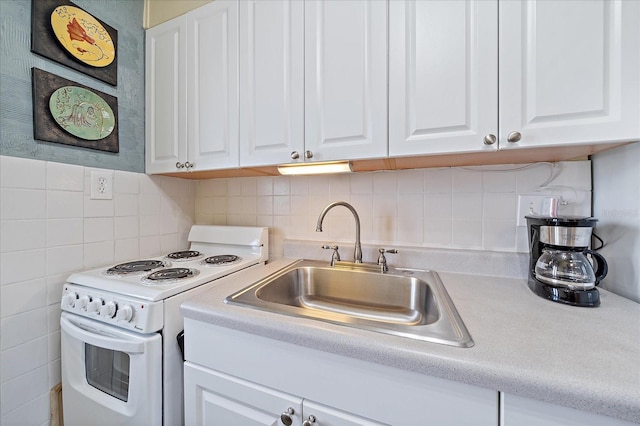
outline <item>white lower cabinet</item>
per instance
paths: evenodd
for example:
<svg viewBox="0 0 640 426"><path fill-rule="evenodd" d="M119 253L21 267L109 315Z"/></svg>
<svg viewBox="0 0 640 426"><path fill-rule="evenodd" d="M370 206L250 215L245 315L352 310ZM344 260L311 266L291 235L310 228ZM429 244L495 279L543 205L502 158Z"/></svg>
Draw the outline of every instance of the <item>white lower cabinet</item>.
<svg viewBox="0 0 640 426"><path fill-rule="evenodd" d="M320 426L369 425L449 425L498 426L498 392L329 353L225 328L185 318L185 424L193 425L284 425L280 416L292 407L291 425Z"/></svg>
<svg viewBox="0 0 640 426"><path fill-rule="evenodd" d="M637 424L605 416L584 412L570 408L507 394L501 393L501 426L613 426L631 426Z"/></svg>
<svg viewBox="0 0 640 426"><path fill-rule="evenodd" d="M334 426L367 425L374 426L383 424L298 397L215 371L187 363L185 367L185 377L190 384L185 393L187 400L195 403L187 407L185 422L189 425L237 425L248 426L271 425L313 425Z"/></svg>

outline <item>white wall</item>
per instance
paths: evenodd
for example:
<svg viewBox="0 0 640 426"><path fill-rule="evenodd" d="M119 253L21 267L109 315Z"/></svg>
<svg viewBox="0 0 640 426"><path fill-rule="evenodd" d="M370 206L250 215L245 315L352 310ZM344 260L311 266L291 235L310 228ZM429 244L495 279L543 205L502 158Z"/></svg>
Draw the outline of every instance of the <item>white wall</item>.
<svg viewBox="0 0 640 426"><path fill-rule="evenodd" d="M570 203L560 209L560 214L591 216L591 174L589 161L552 163L541 163L530 165L492 166L472 168L449 168L375 172L340 175L217 179L198 182L196 188L196 222L200 224L271 226L270 249L272 255L281 257L283 239L300 239L342 243L345 247L352 246L355 234L353 218L347 209L340 207L332 210L326 217L322 233L315 232L317 218L324 207L331 202L341 200L352 203L361 218L361 238L363 243L519 252L527 252L526 227L516 227L518 194L558 194ZM341 250L345 259L350 250Z"/></svg>
<svg viewBox="0 0 640 426"><path fill-rule="evenodd" d="M602 284L602 287L640 303L640 143L635 143L594 155L593 163L594 197L594 216L599 219L597 234L606 241L606 245L600 252L607 260L609 267L609 273Z"/></svg>
<svg viewBox="0 0 640 426"><path fill-rule="evenodd" d="M195 184L190 181L119 171L114 171L114 196L112 200L90 200L89 179L91 169L86 167L12 157L0 156L0 422L3 426L49 424L49 390L60 381L60 340L59 323L62 286L70 273L130 259L155 256L186 247L186 237L194 218Z"/></svg>

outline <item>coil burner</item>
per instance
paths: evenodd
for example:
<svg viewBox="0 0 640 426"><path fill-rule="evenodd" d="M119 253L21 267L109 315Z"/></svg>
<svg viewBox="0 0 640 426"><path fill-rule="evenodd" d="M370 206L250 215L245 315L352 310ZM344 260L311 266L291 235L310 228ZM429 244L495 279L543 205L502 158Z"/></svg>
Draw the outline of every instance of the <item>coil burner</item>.
<svg viewBox="0 0 640 426"><path fill-rule="evenodd" d="M106 270L105 273L108 275L133 275L135 274L149 272L159 268L165 267L168 265L164 262L159 260L138 260L136 261L128 262L116 265Z"/></svg>
<svg viewBox="0 0 640 426"><path fill-rule="evenodd" d="M170 253L165 257L174 261L184 261L193 260L202 256L201 252L193 250L187 250L183 251L179 251Z"/></svg>
<svg viewBox="0 0 640 426"><path fill-rule="evenodd" d="M199 274L198 270L187 268L169 268L159 270L152 273L143 278L143 283L149 285L166 285L171 284L194 277Z"/></svg>
<svg viewBox="0 0 640 426"><path fill-rule="evenodd" d="M212 256L205 259L202 262L203 265L216 267L225 266L233 264L240 262L242 258L236 255L215 255L217 256Z"/></svg>

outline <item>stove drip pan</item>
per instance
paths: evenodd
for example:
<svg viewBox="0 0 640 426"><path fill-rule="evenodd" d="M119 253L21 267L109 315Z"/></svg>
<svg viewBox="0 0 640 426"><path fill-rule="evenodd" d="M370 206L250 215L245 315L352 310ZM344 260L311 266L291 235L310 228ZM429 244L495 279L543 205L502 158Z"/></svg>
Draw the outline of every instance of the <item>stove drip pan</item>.
<svg viewBox="0 0 640 426"><path fill-rule="evenodd" d="M166 257L171 260L176 261L184 261L193 260L202 256L201 252L193 250L186 250L184 251L180 251L169 253Z"/></svg>
<svg viewBox="0 0 640 426"><path fill-rule="evenodd" d="M165 262L158 260L138 260L136 261L128 262L116 265L106 270L104 274L111 275L128 275L126 276L149 272L159 268L163 268L169 266Z"/></svg>
<svg viewBox="0 0 640 426"><path fill-rule="evenodd" d="M219 267L230 265L240 262L242 258L236 255L218 255L214 256L208 257L200 263L206 266Z"/></svg>
<svg viewBox="0 0 640 426"><path fill-rule="evenodd" d="M142 279L143 284L150 285L166 285L173 284L194 277L199 274L199 271L195 269L185 268L170 268L166 269L162 269L154 272L146 276Z"/></svg>

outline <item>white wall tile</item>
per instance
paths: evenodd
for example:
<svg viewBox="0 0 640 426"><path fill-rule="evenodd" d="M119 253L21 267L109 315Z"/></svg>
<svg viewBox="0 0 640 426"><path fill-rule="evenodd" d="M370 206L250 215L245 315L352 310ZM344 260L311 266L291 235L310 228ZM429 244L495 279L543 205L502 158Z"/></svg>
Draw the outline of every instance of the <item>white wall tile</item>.
<svg viewBox="0 0 640 426"><path fill-rule="evenodd" d="M139 212L140 216L146 216L159 215L161 207L161 195L158 193L141 193L139 200Z"/></svg>
<svg viewBox="0 0 640 426"><path fill-rule="evenodd" d="M153 236L141 236L139 242L139 256L142 258L159 256L167 253L162 253L160 237L156 235Z"/></svg>
<svg viewBox="0 0 640 426"><path fill-rule="evenodd" d="M484 247L489 247L494 250L512 250L515 244L516 236L516 220L506 220L502 221L498 220L485 220L483 227L483 243Z"/></svg>
<svg viewBox="0 0 640 426"><path fill-rule="evenodd" d="M256 195L261 196L273 195L273 177L261 177L256 180Z"/></svg>
<svg viewBox="0 0 640 426"><path fill-rule="evenodd" d="M452 223L452 245L462 248L482 249L482 220L458 220L454 219Z"/></svg>
<svg viewBox="0 0 640 426"><path fill-rule="evenodd" d="M89 194L85 194L84 199L84 212L83 216L86 218L91 217L114 217L114 200L105 200L91 199Z"/></svg>
<svg viewBox="0 0 640 426"><path fill-rule="evenodd" d="M452 219L482 220L482 214L483 198L482 193L470 193L458 192L453 194L452 199Z"/></svg>
<svg viewBox="0 0 640 426"><path fill-rule="evenodd" d="M0 221L0 252L27 250L44 248L46 243L46 220L11 220L9 221Z"/></svg>
<svg viewBox="0 0 640 426"><path fill-rule="evenodd" d="M432 219L430 218L424 221L424 232L423 241L428 245L448 247L452 245L452 237L453 221L450 219Z"/></svg>
<svg viewBox="0 0 640 426"><path fill-rule="evenodd" d="M290 195L290 182L291 178L288 176L273 177L273 195ZM310 192L315 193L310 184L317 181L317 179L310 179L309 183L310 187L309 188ZM329 189L327 185L326 191L327 189L327 193Z"/></svg>
<svg viewBox="0 0 640 426"><path fill-rule="evenodd" d="M46 251L46 267L47 275L57 275L79 271L83 269L83 245L78 245L64 246L48 248Z"/></svg>
<svg viewBox="0 0 640 426"><path fill-rule="evenodd" d="M92 269L109 265L114 264L114 240L106 241L84 244L84 270Z"/></svg>
<svg viewBox="0 0 640 426"><path fill-rule="evenodd" d="M114 214L116 216L137 216L140 208L138 201L138 194L122 194L117 193L113 194Z"/></svg>
<svg viewBox="0 0 640 426"><path fill-rule="evenodd" d="M84 214L84 195L82 192L60 191L49 190L46 194L47 218L81 218Z"/></svg>
<svg viewBox="0 0 640 426"><path fill-rule="evenodd" d="M137 236L136 238L120 239L115 239L115 246L114 263L117 263L125 261L132 260L139 258L139 242Z"/></svg>
<svg viewBox="0 0 640 426"><path fill-rule="evenodd" d="M2 330L2 334L0 334L0 350L4 351L10 348L23 344L32 340L47 336L47 308L40 308L35 310L25 312L20 314L5 318L0 319L0 326Z"/></svg>
<svg viewBox="0 0 640 426"><path fill-rule="evenodd" d="M398 194L422 194L424 191L424 174L423 170L407 170L398 172Z"/></svg>
<svg viewBox="0 0 640 426"><path fill-rule="evenodd" d="M0 188L0 220L14 220L39 219L46 218L47 194L44 190L34 189L26 189Z"/></svg>
<svg viewBox="0 0 640 426"><path fill-rule="evenodd" d="M37 250L32 250L13 252L9 252L0 254L0 285L5 285L13 283L32 280L44 277L46 273L44 257L45 249L39 249Z"/></svg>
<svg viewBox="0 0 640 426"><path fill-rule="evenodd" d="M512 193L516 191L516 171L510 171L504 167L495 166L491 171L483 171L481 174L483 185L483 190L486 194L487 192ZM507 166L511 168L515 166Z"/></svg>
<svg viewBox="0 0 640 426"><path fill-rule="evenodd" d="M0 423L4 426L46 425L48 425L48 421L50 416L49 406L49 397L48 392L46 394L31 400L15 409L7 413L3 412Z"/></svg>
<svg viewBox="0 0 640 426"><path fill-rule="evenodd" d="M482 192L482 173L481 168L472 169L458 168L454 168L452 171L452 189L454 193L466 192L464 193L473 192Z"/></svg>
<svg viewBox="0 0 640 426"><path fill-rule="evenodd" d="M290 195L309 195L309 176L297 176L290 179Z"/></svg>
<svg viewBox="0 0 640 426"><path fill-rule="evenodd" d="M451 168L437 168L435 169L426 169L424 172L424 188L426 193L452 193L452 179L453 174Z"/></svg>
<svg viewBox="0 0 640 426"><path fill-rule="evenodd" d="M74 218L72 219L49 219L46 223L46 237L47 247L54 247L67 245L82 244L84 237L84 220L81 218Z"/></svg>
<svg viewBox="0 0 640 426"><path fill-rule="evenodd" d="M373 181L373 187L372 192L375 194L381 194L396 193L398 189L397 188L397 173L392 171L384 171L380 172L372 173L371 174Z"/></svg>
<svg viewBox="0 0 640 426"><path fill-rule="evenodd" d="M424 202L422 194L400 194L398 198L397 236L398 240L409 243L421 244L423 242ZM422 185L422 176L420 176L420 188Z"/></svg>
<svg viewBox="0 0 640 426"><path fill-rule="evenodd" d="M30 371L46 365L48 361L48 346L47 337L45 336L11 348L1 352L1 376L3 382L12 380Z"/></svg>
<svg viewBox="0 0 640 426"><path fill-rule="evenodd" d="M373 173L356 173L352 175L351 174L349 183L351 190L351 194L372 194L373 190Z"/></svg>
<svg viewBox="0 0 640 426"><path fill-rule="evenodd" d="M5 285L0 287L0 307L1 317L4 318L25 312L44 307L47 301L47 287L45 278L40 278L32 280Z"/></svg>
<svg viewBox="0 0 640 426"><path fill-rule="evenodd" d="M483 198L483 218L486 220L506 220L515 221L517 214L517 202L518 198L515 193L486 193L485 191Z"/></svg>
<svg viewBox="0 0 640 426"><path fill-rule="evenodd" d="M48 366L43 366L20 376L12 380L8 381L2 383L2 397L1 405L2 413L7 413L7 416L12 416L10 412L20 407L26 401L30 401L42 396L44 394L48 394L48 381L47 376L48 370ZM22 425L25 424L23 418Z"/></svg>
<svg viewBox="0 0 640 426"><path fill-rule="evenodd" d="M121 217L114 217L114 239L121 239L136 238L139 234L139 220L138 216L125 216Z"/></svg>
<svg viewBox="0 0 640 426"><path fill-rule="evenodd" d="M114 174L114 184L113 182L114 196L117 194L139 194L139 173L136 173L116 170Z"/></svg>
<svg viewBox="0 0 640 426"><path fill-rule="evenodd" d="M46 167L47 163L42 161L14 157L0 156L0 187L7 188L18 188L45 189L46 185Z"/></svg>
<svg viewBox="0 0 640 426"><path fill-rule="evenodd" d="M47 175L46 180L47 189L51 190L84 191L84 186L85 182L84 177L84 167L75 165L51 162L46 162L46 171Z"/></svg>
<svg viewBox="0 0 640 426"><path fill-rule="evenodd" d="M84 219L84 243L91 243L112 240L114 239L114 217L102 218L91 218L89 217Z"/></svg>

